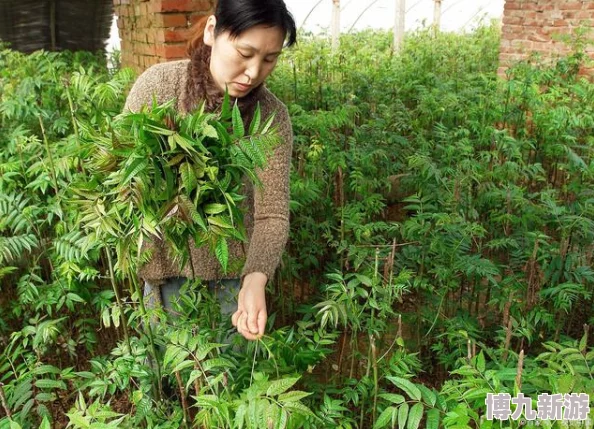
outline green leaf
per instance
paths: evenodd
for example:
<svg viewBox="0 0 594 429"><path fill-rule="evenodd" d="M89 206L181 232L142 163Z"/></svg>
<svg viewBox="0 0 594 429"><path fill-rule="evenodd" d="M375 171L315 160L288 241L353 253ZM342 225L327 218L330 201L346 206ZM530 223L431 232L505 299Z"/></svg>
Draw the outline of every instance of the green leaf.
<svg viewBox="0 0 594 429"><path fill-rule="evenodd" d="M102 311L102 317L103 325L108 328L111 326L110 309L109 307L105 307Z"/></svg>
<svg viewBox="0 0 594 429"><path fill-rule="evenodd" d="M230 224L229 224L225 218L220 216L212 216L207 218L208 223L209 223L213 225L221 227L222 228L231 229L234 227Z"/></svg>
<svg viewBox="0 0 594 429"><path fill-rule="evenodd" d="M231 108L230 97L227 89L226 88L225 93L223 100L221 111L221 121L225 121L229 119L231 115Z"/></svg>
<svg viewBox="0 0 594 429"><path fill-rule="evenodd" d="M35 386L42 389L63 389L63 390L67 389L66 385L63 381L47 379L40 379L35 381Z"/></svg>
<svg viewBox="0 0 594 429"><path fill-rule="evenodd" d="M247 405L243 402L238 408L235 415L235 426L239 429L243 429L244 424L245 422L245 418L247 411Z"/></svg>
<svg viewBox="0 0 594 429"><path fill-rule="evenodd" d="M56 395L52 393L42 392L40 393L39 393L35 396L35 400L39 402L51 402L55 400L56 399Z"/></svg>
<svg viewBox="0 0 594 429"><path fill-rule="evenodd" d="M60 374L61 370L55 366L51 365L43 364L45 365L40 365L35 367L32 372L33 374L37 375L41 375L49 373L54 374Z"/></svg>
<svg viewBox="0 0 594 429"><path fill-rule="evenodd" d="M81 303L85 303L85 300L78 295L74 293L71 292L67 294L67 298L73 301Z"/></svg>
<svg viewBox="0 0 594 429"><path fill-rule="evenodd" d="M285 393L280 394L278 398L278 401L282 403L287 402L293 402L298 401L312 394L312 393L302 391L294 390L296 391L292 391Z"/></svg>
<svg viewBox="0 0 594 429"><path fill-rule="evenodd" d="M280 418L277 423L275 429L286 429L288 424L289 416L286 410L283 408L281 411Z"/></svg>
<svg viewBox="0 0 594 429"><path fill-rule="evenodd" d="M119 328L121 319L121 312L120 308L117 304L112 307L112 317L113 323L116 328Z"/></svg>
<svg viewBox="0 0 594 429"><path fill-rule="evenodd" d="M588 342L588 335L586 332L581 339L579 344L578 348L581 353L584 353L586 350Z"/></svg>
<svg viewBox="0 0 594 429"><path fill-rule="evenodd" d="M124 177L121 183L127 183L134 177L147 167L149 161L145 158L137 158L128 166L124 172Z"/></svg>
<svg viewBox="0 0 594 429"><path fill-rule="evenodd" d="M226 274L227 272L229 257L229 253L228 249L227 240L223 237L219 237L216 244L215 252L217 259L221 265L224 273Z"/></svg>
<svg viewBox="0 0 594 429"><path fill-rule="evenodd" d="M218 137L219 137L216 129L212 125L206 124L208 125L205 125L202 131L203 136L208 137L214 139L218 139Z"/></svg>
<svg viewBox="0 0 594 429"><path fill-rule="evenodd" d="M206 204L204 207L204 212L210 215L214 215L223 212L227 209L227 206L223 204L217 203L212 203L210 204Z"/></svg>
<svg viewBox="0 0 594 429"><path fill-rule="evenodd" d="M476 361L477 368L479 372L483 373L485 370L486 365L483 351L481 351L478 355Z"/></svg>
<svg viewBox="0 0 594 429"><path fill-rule="evenodd" d="M261 109L259 103L258 103L254 112L254 113L249 129L249 135L253 135L259 131L261 119Z"/></svg>
<svg viewBox="0 0 594 429"><path fill-rule="evenodd" d="M46 415L44 417L38 429L51 429L51 425L49 420Z"/></svg>
<svg viewBox="0 0 594 429"><path fill-rule="evenodd" d="M75 412L75 413L66 414L69 419L69 423L79 428L90 428L91 426L89 420L85 417L79 414L79 412Z"/></svg>
<svg viewBox="0 0 594 429"><path fill-rule="evenodd" d="M315 414L306 406L300 402L291 402L289 403L285 403L284 407L286 410L294 412L294 413L306 416L315 417Z"/></svg>
<svg viewBox="0 0 594 429"><path fill-rule="evenodd" d="M396 407L390 406L389 406L382 412L376 421L373 427L375 429L380 429L386 427L392 420L393 415L398 411Z"/></svg>
<svg viewBox="0 0 594 429"><path fill-rule="evenodd" d="M434 392L425 386L420 384L417 386L421 392L422 393L422 397L425 402L432 407L434 407L436 402L436 396L435 392Z"/></svg>
<svg viewBox="0 0 594 429"><path fill-rule="evenodd" d="M397 394L387 393L383 393L378 396L389 401L394 404L398 405L404 402L405 402L405 400L404 396Z"/></svg>
<svg viewBox="0 0 594 429"><path fill-rule="evenodd" d="M423 417L424 407L422 403L417 403L411 408L408 419L407 429L418 429L420 423Z"/></svg>
<svg viewBox="0 0 594 429"><path fill-rule="evenodd" d="M182 185L188 195L190 193L197 187L197 180L192 166L187 162L185 162L180 165L179 170L182 182Z"/></svg>
<svg viewBox="0 0 594 429"><path fill-rule="evenodd" d="M422 394L418 387L414 384L408 380L399 377L393 376L389 376L388 379L389 380L398 387L407 393L410 398L419 401L422 399Z"/></svg>
<svg viewBox="0 0 594 429"><path fill-rule="evenodd" d="M561 394L571 393L574 387L577 380L575 376L571 374L565 374L557 378L557 393L563 393Z"/></svg>
<svg viewBox="0 0 594 429"><path fill-rule="evenodd" d="M272 381L269 386L266 393L267 396L274 396L279 395L283 393L292 387L299 379L299 377L294 377L292 378L286 378L278 380Z"/></svg>
<svg viewBox="0 0 594 429"><path fill-rule="evenodd" d="M409 406L406 402L399 407L398 418L398 423L399 429L404 429L405 427L408 416L409 408Z"/></svg>
<svg viewBox="0 0 594 429"><path fill-rule="evenodd" d="M209 353L216 348L222 347L226 345L227 344L215 343L209 343L200 346L195 354L197 359L200 361L204 360L208 354Z"/></svg>
<svg viewBox="0 0 594 429"><path fill-rule="evenodd" d="M431 409L427 411L427 416L426 429L438 429L439 427L440 417L440 413L438 409Z"/></svg>
<svg viewBox="0 0 594 429"><path fill-rule="evenodd" d="M237 102L233 108L232 113L233 135L236 138L240 138L244 137L245 133L244 125L242 120L240 111Z"/></svg>

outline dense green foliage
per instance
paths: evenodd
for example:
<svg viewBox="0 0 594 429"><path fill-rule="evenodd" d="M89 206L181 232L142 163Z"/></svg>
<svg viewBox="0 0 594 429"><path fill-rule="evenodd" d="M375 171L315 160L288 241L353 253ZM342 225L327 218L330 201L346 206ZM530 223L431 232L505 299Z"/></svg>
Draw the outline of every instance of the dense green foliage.
<svg viewBox="0 0 594 429"><path fill-rule="evenodd" d="M291 193L291 237L278 274L270 286L270 330L260 342L249 343L227 336L230 321L221 319L215 300L196 282L187 284L175 323L159 310L145 310L133 272L122 257L137 250L114 234L97 234L124 225L151 233L153 223L133 221L134 212L109 210L146 191L137 175L160 171L140 168L152 140L112 153L111 127L133 78L127 70L108 72L92 57L42 53L26 56L7 50L0 51L0 345L0 395L11 418L0 419L0 427L126 427L177 428L183 426L229 428L376 428L401 427L489 428L500 424L484 419L486 393L524 393L535 401L539 393L594 392L594 348L587 329L594 321L594 203L594 84L577 74L584 59L578 41L575 53L549 67L521 63L509 71L507 81L498 77L498 30L488 26L468 35L419 33L410 35L401 54L392 54L389 33L365 32L342 36L340 51L331 53L328 41L304 36L298 49L287 52L268 84L290 107L295 134ZM180 188L191 195L195 181L180 171ZM172 211L163 208L149 211L157 219ZM544 427L562 427L561 423L541 422ZM134 175L137 186L124 191ZM519 427L519 422L509 421L503 427Z"/></svg>

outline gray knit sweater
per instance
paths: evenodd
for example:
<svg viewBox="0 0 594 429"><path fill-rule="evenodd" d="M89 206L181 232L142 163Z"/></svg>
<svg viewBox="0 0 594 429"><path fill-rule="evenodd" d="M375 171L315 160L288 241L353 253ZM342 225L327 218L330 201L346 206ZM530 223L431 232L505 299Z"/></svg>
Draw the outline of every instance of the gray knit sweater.
<svg viewBox="0 0 594 429"><path fill-rule="evenodd" d="M231 263L240 266L243 260L243 268L223 274L218 261L207 248L196 248L192 240L190 243L192 266L188 265L181 270L168 258L166 244L159 240L153 240L144 247L153 250L153 255L149 263L143 266L138 273L141 278L154 285L162 284L166 278L181 276L192 278L192 267L196 277L206 280L243 277L251 272L261 272L271 278L278 264L288 237L289 219L289 176L293 137L290 119L285 105L263 86L253 93L260 105L263 119L275 113L274 123L282 140L269 159L266 167L257 173L263 186L255 190L246 184L246 212L244 221L249 242L229 241L229 258ZM201 100L194 100L188 104L189 89L188 81L193 78L190 60L181 60L154 65L141 74L133 86L126 100L125 109L135 112L139 111L143 105L151 105L154 96L158 104L175 99L177 110L181 113L187 113L185 106L191 105L195 106ZM206 85L205 98L221 96L211 85ZM209 73L203 70L197 73Z"/></svg>

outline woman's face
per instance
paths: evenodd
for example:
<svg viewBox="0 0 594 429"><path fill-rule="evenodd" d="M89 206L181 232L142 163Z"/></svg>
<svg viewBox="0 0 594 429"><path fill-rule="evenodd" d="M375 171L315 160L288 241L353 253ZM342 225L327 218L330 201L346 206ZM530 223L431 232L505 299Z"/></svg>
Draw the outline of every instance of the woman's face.
<svg viewBox="0 0 594 429"><path fill-rule="evenodd" d="M218 87L224 92L227 87L230 96L240 98L245 96L254 88L263 83L275 67L284 43L284 32L278 27L272 27L256 26L249 29L236 38L230 38L228 32L221 33L215 38L214 31L216 20L215 16L210 16L207 22L204 35L204 43L212 48L210 71Z"/></svg>

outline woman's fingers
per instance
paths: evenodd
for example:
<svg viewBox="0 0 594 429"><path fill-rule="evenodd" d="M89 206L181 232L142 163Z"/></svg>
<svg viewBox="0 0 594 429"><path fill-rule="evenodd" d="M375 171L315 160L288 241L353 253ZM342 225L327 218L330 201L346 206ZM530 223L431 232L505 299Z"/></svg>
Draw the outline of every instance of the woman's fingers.
<svg viewBox="0 0 594 429"><path fill-rule="evenodd" d="M238 309L232 316L232 324L234 327L238 327L238 322L239 318L243 312L243 310Z"/></svg>
<svg viewBox="0 0 594 429"><path fill-rule="evenodd" d="M244 311L240 316L238 320L238 331L243 335L250 333L250 331L248 327L248 316Z"/></svg>
<svg viewBox="0 0 594 429"><path fill-rule="evenodd" d="M263 336L265 331L267 319L267 312L265 311L260 311L258 315L258 319L257 323L258 327L258 335L259 337Z"/></svg>
<svg viewBox="0 0 594 429"><path fill-rule="evenodd" d="M248 315L248 313L242 310L238 310L232 317L232 324L236 327L238 332L248 340L258 340L264 333L267 319L267 315L265 311L260 311L258 314L254 313Z"/></svg>
<svg viewBox="0 0 594 429"><path fill-rule="evenodd" d="M256 335L259 333L258 318L258 313L251 311L248 317L248 321L247 326L249 330L250 333Z"/></svg>

